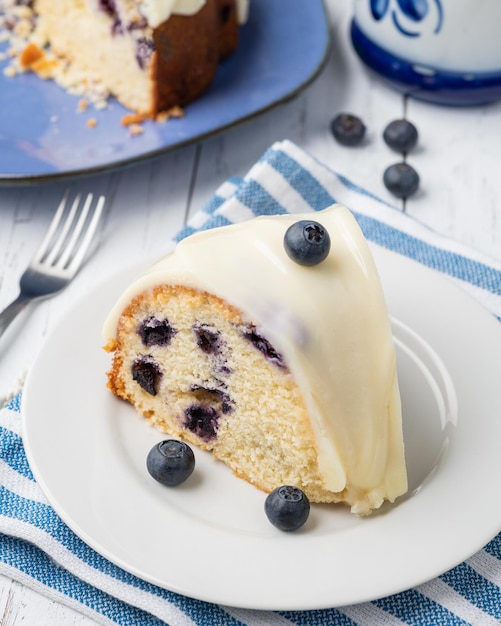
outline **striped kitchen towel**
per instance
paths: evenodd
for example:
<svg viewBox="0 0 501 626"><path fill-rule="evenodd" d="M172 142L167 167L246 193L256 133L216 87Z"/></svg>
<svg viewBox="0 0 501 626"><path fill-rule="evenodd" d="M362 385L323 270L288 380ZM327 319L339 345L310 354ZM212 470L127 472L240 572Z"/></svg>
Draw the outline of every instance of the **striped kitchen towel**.
<svg viewBox="0 0 501 626"><path fill-rule="evenodd" d="M161 625L276 626L377 625L501 624L501 535L495 536L485 548L448 572L420 586L393 596L357 605L313 611L271 612L232 608L186 598L143 581L119 568L92 550L65 525L52 509L34 479L24 452L20 420L20 394L0 412L0 572L88 615L101 624L138 625ZM231 179L221 186L207 204L176 237L177 241L198 230L248 219L256 215L321 210L337 200L352 209L367 238L384 247L416 260L448 277L466 290L501 320L501 264L439 235L330 170L289 141L274 144L253 167L244 179Z"/></svg>

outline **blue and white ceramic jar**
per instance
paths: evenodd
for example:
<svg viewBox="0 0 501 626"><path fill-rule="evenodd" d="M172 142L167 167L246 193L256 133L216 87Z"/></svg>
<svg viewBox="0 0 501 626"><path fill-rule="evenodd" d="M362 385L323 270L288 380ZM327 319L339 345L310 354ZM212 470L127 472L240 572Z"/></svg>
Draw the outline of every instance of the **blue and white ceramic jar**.
<svg viewBox="0 0 501 626"><path fill-rule="evenodd" d="M414 97L436 103L459 106L483 104L501 99L501 0L354 0L354 16L351 27L351 38L356 51L365 64L401 91Z"/></svg>

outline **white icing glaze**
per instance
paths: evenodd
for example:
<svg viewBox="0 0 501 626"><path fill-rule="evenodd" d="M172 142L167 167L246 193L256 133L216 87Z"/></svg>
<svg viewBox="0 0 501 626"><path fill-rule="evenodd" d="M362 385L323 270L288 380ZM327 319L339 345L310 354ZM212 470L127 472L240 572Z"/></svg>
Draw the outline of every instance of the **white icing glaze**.
<svg viewBox="0 0 501 626"><path fill-rule="evenodd" d="M123 309L135 295L162 283L179 284L214 293L242 311L283 355L302 392L316 436L319 466L327 488L335 492L349 490L353 512L365 514L386 499L393 500L407 490L402 432L400 399L396 371L395 353L384 295L371 252L355 219L345 206L335 205L329 209L313 214L261 217L239 224L198 233L180 242L173 252L159 261L125 291L105 321L104 332L106 342L114 338L118 319ZM302 266L289 259L283 247L283 237L288 226L300 219L315 219L328 230L331 240L331 252L321 264L311 267Z"/></svg>
<svg viewBox="0 0 501 626"><path fill-rule="evenodd" d="M139 0L141 12L148 21L149 26L155 28L169 18L171 14L188 15L192 15L198 12L205 4L205 0ZM237 12L239 23L243 23L247 20L249 0L237 0Z"/></svg>

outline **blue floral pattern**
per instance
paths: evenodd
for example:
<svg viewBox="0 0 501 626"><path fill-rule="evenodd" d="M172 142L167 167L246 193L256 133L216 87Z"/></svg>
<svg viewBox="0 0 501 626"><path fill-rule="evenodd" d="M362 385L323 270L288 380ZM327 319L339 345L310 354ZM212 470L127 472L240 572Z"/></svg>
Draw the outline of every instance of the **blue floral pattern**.
<svg viewBox="0 0 501 626"><path fill-rule="evenodd" d="M442 4L441 0L397 0L392 7L390 0L369 0L370 4L370 10L373 17L377 21L384 19L389 12L393 23L400 33L409 37L417 37L421 34L419 26L430 15L430 4L434 4L436 8L436 17L432 18L436 20L433 31L435 34L439 33L442 27L444 17ZM402 16L405 22L411 22L411 27L404 27L402 23Z"/></svg>

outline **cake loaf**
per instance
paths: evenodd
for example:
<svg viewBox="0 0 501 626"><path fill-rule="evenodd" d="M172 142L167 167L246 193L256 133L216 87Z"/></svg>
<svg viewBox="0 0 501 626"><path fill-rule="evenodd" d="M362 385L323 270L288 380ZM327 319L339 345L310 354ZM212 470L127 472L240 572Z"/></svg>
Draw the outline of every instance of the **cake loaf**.
<svg viewBox="0 0 501 626"><path fill-rule="evenodd" d="M92 88L93 81L117 98L124 106L144 116L153 117L175 106L184 106L202 95L213 82L219 62L234 52L238 44L239 26L247 17L248 0L57 0L34 0L32 8L38 22L32 40L38 42L40 50L48 45L52 54L71 68L71 76L77 76ZM53 77L57 79L64 73L53 70ZM42 65L48 75L47 62ZM41 66L38 58L35 54L35 61ZM27 56L31 61L32 52Z"/></svg>
<svg viewBox="0 0 501 626"><path fill-rule="evenodd" d="M237 475L268 493L284 483L301 488L312 502L344 502L356 514L367 515L386 500L393 501L407 490L401 411L394 344L381 283L368 244L351 212L339 204L314 214L267 216L195 234L180 242L175 249L131 285L119 299L104 324L105 349L113 354L107 382L112 392L131 403L154 426L211 452ZM284 245L285 232L295 223L312 220L330 236L330 248L324 259L312 266L301 265L288 254Z"/></svg>

